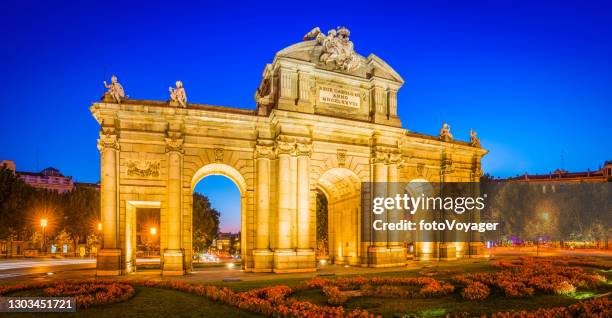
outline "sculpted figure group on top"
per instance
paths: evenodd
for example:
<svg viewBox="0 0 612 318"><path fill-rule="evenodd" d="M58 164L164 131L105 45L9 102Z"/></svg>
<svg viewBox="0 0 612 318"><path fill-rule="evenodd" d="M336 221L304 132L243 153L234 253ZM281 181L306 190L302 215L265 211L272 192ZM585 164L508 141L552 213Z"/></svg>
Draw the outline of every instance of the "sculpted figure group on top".
<svg viewBox="0 0 612 318"><path fill-rule="evenodd" d="M319 27L316 27L304 36L304 40L316 40L318 44L322 46L323 51L319 58L324 64L335 63L337 69L348 71L352 71L358 68L360 64L360 58L355 52L353 42L349 40L350 32L346 27L340 27L328 31L327 35L324 35L321 31Z"/></svg>

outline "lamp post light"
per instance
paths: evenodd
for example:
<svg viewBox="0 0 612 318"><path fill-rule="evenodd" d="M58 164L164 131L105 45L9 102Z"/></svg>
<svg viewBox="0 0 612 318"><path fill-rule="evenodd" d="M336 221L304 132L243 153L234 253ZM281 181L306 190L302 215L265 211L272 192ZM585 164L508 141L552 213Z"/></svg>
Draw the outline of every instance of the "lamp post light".
<svg viewBox="0 0 612 318"><path fill-rule="evenodd" d="M155 236L157 234L157 230L156 227L151 227L150 230L150 234L151 236Z"/></svg>
<svg viewBox="0 0 612 318"><path fill-rule="evenodd" d="M40 223L41 229L42 227L43 237L43 241L41 250L43 250L46 254L46 228L48 224L48 222L46 218L41 218Z"/></svg>

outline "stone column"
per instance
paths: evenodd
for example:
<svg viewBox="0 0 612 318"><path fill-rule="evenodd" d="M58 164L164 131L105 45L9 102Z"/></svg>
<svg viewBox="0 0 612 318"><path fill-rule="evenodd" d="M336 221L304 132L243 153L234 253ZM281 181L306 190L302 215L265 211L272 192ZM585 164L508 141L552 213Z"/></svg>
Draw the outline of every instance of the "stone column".
<svg viewBox="0 0 612 318"><path fill-rule="evenodd" d="M297 239L297 248L296 252L297 260L297 266L299 271L312 271L316 270L316 258L314 249L310 242L311 222L313 218L311 217L310 200L311 193L310 184L310 176L309 172L310 168L311 144L298 144L297 149Z"/></svg>
<svg viewBox="0 0 612 318"><path fill-rule="evenodd" d="M295 200L295 198L291 198L291 173L290 169L291 163L291 154L294 148L293 144L283 142L279 142L277 146L278 156L278 180L277 184L278 194L278 223L276 249L279 250L284 250L291 249L292 239L292 235L291 230L292 226L291 219L291 203L292 199Z"/></svg>
<svg viewBox="0 0 612 318"><path fill-rule="evenodd" d="M182 211L181 207L182 203L182 175L183 153L183 138L166 138L167 166L168 167L167 196L166 212L167 218L167 247L163 253L163 262L162 275L183 275L185 271L183 264L183 259L184 253L182 249L181 221Z"/></svg>
<svg viewBox="0 0 612 318"><path fill-rule="evenodd" d="M297 157L295 156L295 152L293 152L290 157L289 166L289 214L288 218L290 223L291 242L290 249L295 250L297 243L297 230L298 226L297 221L297 199L298 201L297 192L297 177L298 173L297 168Z"/></svg>
<svg viewBox="0 0 612 318"><path fill-rule="evenodd" d="M387 196L387 184L388 172L387 167L384 161L379 160L374 163L373 175L374 185L373 198L379 197L383 197L383 198ZM387 246L387 233L384 231L374 231L373 238L376 246ZM381 220L386 223L388 212L381 213L383 214L374 215L373 220Z"/></svg>
<svg viewBox="0 0 612 318"><path fill-rule="evenodd" d="M388 212L384 212L380 214L374 214L371 209L366 213L371 213L372 218L371 219L372 224L366 225L371 228L372 234L372 242L368 250L368 266L373 267L381 267L388 266L389 262L389 250L387 246L387 235L386 231L378 230L374 230L373 226L373 222L378 221L386 222ZM372 179L373 183L372 190L372 200L379 197L385 198L387 194L388 169L385 163L388 157L388 153L378 150L377 150L372 153L372 172L373 174Z"/></svg>
<svg viewBox="0 0 612 318"><path fill-rule="evenodd" d="M398 166L397 161L390 161L388 167L388 197L395 197L398 193L399 195L397 183L399 179L398 172ZM388 231L388 246L399 246L399 231ZM387 213L387 221L390 222L397 223L400 219L399 217L400 211L396 210L389 210Z"/></svg>
<svg viewBox="0 0 612 318"><path fill-rule="evenodd" d="M388 169L388 197L396 197L397 194L403 194L402 190L399 186L399 166L401 163L401 153L397 152L393 152L389 154ZM403 266L406 262L406 248L400 243L400 231L394 230L388 232L389 265ZM395 209L388 211L388 222L393 223L397 223L403 219L403 211Z"/></svg>
<svg viewBox="0 0 612 318"><path fill-rule="evenodd" d="M256 236L255 249L253 252L254 263L253 272L270 272L272 269L272 253L270 250L270 158L273 153L272 147L267 145L257 145L255 150L256 166L256 180L257 184L256 193Z"/></svg>
<svg viewBox="0 0 612 318"><path fill-rule="evenodd" d="M297 247L300 250L312 250L309 239L311 215L310 206L310 185L309 164L309 160L311 152L310 145L300 144L302 145L298 145L297 154L298 155L297 162L297 217L298 234Z"/></svg>
<svg viewBox="0 0 612 318"><path fill-rule="evenodd" d="M450 177L454 170L452 158L446 152L442 155L441 166L441 174L440 195L443 197L456 195L450 191L454 189L448 184L453 181ZM456 250L457 246L454 237L454 233L448 229L440 233L444 236L440 240L438 251L438 260L455 260L457 257L457 252ZM446 211L443 207L441 210L441 221L457 219L456 218L453 211Z"/></svg>
<svg viewBox="0 0 612 318"><path fill-rule="evenodd" d="M118 157L120 146L116 134L101 132L98 142L98 146L101 156L101 219L103 235L102 247L97 256L97 268L96 275L101 276L120 275L122 271L120 242L119 241L119 233L118 192Z"/></svg>
<svg viewBox="0 0 612 318"><path fill-rule="evenodd" d="M480 258L485 256L485 247L481 239L481 234L477 231L471 231L471 236L468 243L469 247L469 257L474 258ZM475 198L481 196L480 178L482 175L482 171L480 166L480 162L478 156L473 158L474 165L473 170L471 174L471 181L473 188L472 196ZM473 216L471 222L479 223L481 220L481 216L482 210L475 209L469 213Z"/></svg>

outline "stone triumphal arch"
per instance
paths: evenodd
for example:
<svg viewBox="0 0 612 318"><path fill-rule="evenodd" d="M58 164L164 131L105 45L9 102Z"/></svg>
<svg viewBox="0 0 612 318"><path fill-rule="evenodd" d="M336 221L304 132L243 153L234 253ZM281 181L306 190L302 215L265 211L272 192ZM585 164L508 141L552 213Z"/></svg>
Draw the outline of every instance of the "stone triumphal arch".
<svg viewBox="0 0 612 318"><path fill-rule="evenodd" d="M360 232L361 221L360 188L369 182L407 182L412 180L443 181L478 181L481 173L480 162L486 151L481 149L474 133L470 142L455 141L450 133L450 126L444 125L438 137L415 133L403 128L397 113L397 93L404 81L391 67L374 54L364 57L354 52L347 28L332 29L326 36L317 27L305 36L305 40L279 51L272 62L265 66L261 82L255 94L256 111L189 103L181 81L170 90L170 101L157 101L129 99L115 76L102 100L89 108L101 127L98 145L101 155L101 200L103 243L97 262L97 275L117 275L135 271L135 215L140 208L159 208L161 261L163 275L181 275L190 272L192 256L192 193L197 182L208 175L219 174L230 178L240 190L242 211L242 253L244 270L255 272L295 272L315 270L316 193L321 190L328 198L330 258L335 263L375 267L401 265L406 263L406 248L396 239L374 243ZM461 250L469 249L474 256L481 253L481 243L420 243L416 242L415 259L453 259L464 254Z"/></svg>

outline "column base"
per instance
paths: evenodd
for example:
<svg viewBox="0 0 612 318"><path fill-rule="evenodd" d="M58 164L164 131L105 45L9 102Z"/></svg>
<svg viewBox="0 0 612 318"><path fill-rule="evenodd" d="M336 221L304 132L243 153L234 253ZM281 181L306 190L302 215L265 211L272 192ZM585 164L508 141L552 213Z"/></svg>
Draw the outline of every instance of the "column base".
<svg viewBox="0 0 612 318"><path fill-rule="evenodd" d="M440 255L439 260L445 261L448 260L456 260L457 258L456 246L455 243L441 243L439 247L439 253Z"/></svg>
<svg viewBox="0 0 612 318"><path fill-rule="evenodd" d="M185 275L184 262L184 255L183 251L179 250L166 250L163 254L162 276L178 276Z"/></svg>
<svg viewBox="0 0 612 318"><path fill-rule="evenodd" d="M395 247L392 249L385 246L372 246L367 249L368 258L368 262L367 266L375 268L386 267L394 267L403 266L406 264L405 255L404 249L400 247L396 250ZM403 259L399 259L399 254L402 254Z"/></svg>
<svg viewBox="0 0 612 318"><path fill-rule="evenodd" d="M415 247L415 253L414 260L421 261L429 261L438 259L438 242L416 242Z"/></svg>
<svg viewBox="0 0 612 318"><path fill-rule="evenodd" d="M316 257L313 249L300 249L296 250L290 249L276 249L273 254L273 272L278 273L286 273L309 272L316 272Z"/></svg>
<svg viewBox="0 0 612 318"><path fill-rule="evenodd" d="M470 256L472 258L481 258L485 257L485 248L483 243L481 242L469 242L469 246Z"/></svg>
<svg viewBox="0 0 612 318"><path fill-rule="evenodd" d="M406 263L406 248L403 247L399 245L395 245L393 246L389 246L389 253L390 263L393 264L398 264L395 266L404 266Z"/></svg>
<svg viewBox="0 0 612 318"><path fill-rule="evenodd" d="M98 252L97 257L96 276L117 276L122 274L121 257L121 249L103 249Z"/></svg>
<svg viewBox="0 0 612 318"><path fill-rule="evenodd" d="M273 270L274 254L271 250L267 249L262 249L258 250L253 250L253 266L251 269L252 272L272 272Z"/></svg>

